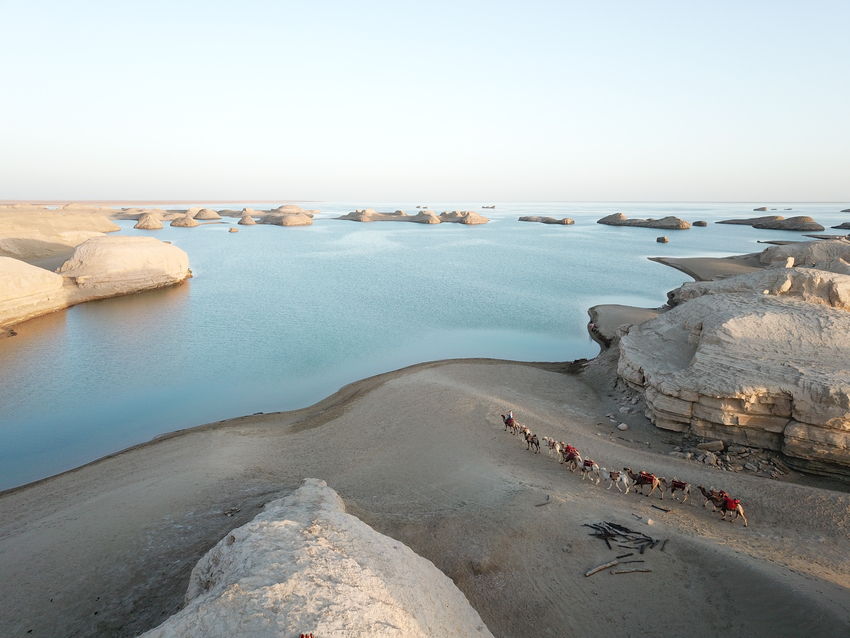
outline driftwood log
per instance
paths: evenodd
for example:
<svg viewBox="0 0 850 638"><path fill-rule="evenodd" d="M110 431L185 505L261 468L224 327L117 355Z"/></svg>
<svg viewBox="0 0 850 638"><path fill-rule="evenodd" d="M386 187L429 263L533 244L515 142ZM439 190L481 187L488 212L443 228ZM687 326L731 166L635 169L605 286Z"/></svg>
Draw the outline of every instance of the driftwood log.
<svg viewBox="0 0 850 638"><path fill-rule="evenodd" d="M653 571L649 569L627 569L625 570L612 570L610 574L616 574L637 573L645 573Z"/></svg>
<svg viewBox="0 0 850 638"><path fill-rule="evenodd" d="M618 560L615 560L610 562L596 567L592 569L585 573L585 577L588 577L594 574L607 568L612 567L618 564Z"/></svg>

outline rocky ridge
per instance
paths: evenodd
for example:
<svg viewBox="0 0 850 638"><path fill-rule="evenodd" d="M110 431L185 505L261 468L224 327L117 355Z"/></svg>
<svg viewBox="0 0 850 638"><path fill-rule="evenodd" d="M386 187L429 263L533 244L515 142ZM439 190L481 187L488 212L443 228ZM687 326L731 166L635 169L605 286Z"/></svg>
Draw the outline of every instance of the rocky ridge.
<svg viewBox="0 0 850 638"><path fill-rule="evenodd" d="M320 479L304 479L302 487L288 497L271 502L249 523L232 531L200 560L192 572L184 608L158 627L142 635L146 638L229 638L233 636L271 637L294 636L312 631L318 636L450 637L493 636L453 582L429 562L398 541L381 534L347 512L341 498Z"/></svg>

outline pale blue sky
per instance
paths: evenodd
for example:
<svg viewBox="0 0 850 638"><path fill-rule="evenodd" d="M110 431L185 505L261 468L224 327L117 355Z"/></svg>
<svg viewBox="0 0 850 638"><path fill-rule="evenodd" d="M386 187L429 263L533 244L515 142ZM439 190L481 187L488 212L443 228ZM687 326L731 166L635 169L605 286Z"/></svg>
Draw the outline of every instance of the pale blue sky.
<svg viewBox="0 0 850 638"><path fill-rule="evenodd" d="M850 201L850 2L531 2L49 2L0 0L0 199L166 199L277 200L533 200Z"/></svg>

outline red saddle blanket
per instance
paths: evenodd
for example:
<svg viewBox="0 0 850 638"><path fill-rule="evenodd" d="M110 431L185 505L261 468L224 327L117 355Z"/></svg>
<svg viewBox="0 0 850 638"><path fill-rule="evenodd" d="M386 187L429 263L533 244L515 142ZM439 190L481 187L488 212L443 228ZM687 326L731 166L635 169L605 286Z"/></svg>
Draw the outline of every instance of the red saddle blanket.
<svg viewBox="0 0 850 638"><path fill-rule="evenodd" d="M687 483L682 481L673 480L671 483L672 489L677 490L684 490L686 486L687 488Z"/></svg>
<svg viewBox="0 0 850 638"><path fill-rule="evenodd" d="M594 464L593 460L587 459L583 461L583 466L586 468L592 468Z"/></svg>
<svg viewBox="0 0 850 638"><path fill-rule="evenodd" d="M724 500L724 509L732 511L736 510L740 503L740 499L733 499L727 496Z"/></svg>
<svg viewBox="0 0 850 638"><path fill-rule="evenodd" d="M642 479L649 482L654 482L656 479L655 475L642 471L639 476Z"/></svg>

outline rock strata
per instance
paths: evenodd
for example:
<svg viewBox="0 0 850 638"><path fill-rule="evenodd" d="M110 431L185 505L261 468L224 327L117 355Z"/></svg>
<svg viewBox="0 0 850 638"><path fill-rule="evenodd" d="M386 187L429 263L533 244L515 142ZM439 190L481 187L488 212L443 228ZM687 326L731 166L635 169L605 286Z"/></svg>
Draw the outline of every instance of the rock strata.
<svg viewBox="0 0 850 638"><path fill-rule="evenodd" d="M811 268L774 268L714 281L687 284L669 294L673 309L639 325L623 328L619 345L618 374L632 386L645 393L647 415L657 427L730 443L776 450L807 463L810 471L850 473L850 368L850 276ZM762 256L765 261L787 265L789 257L834 255L841 247L824 246L825 242L806 242L820 246L797 244L768 248Z"/></svg>
<svg viewBox="0 0 850 638"><path fill-rule="evenodd" d="M363 637L376 636L406 638L492 636L479 616L456 586L435 566L398 541L380 534L347 512L340 497L321 480L305 479L301 488L288 497L269 503L251 522L231 532L201 559L192 572L184 608L158 627L142 635L146 638L230 638L234 636L270 637L291 636L312 632L317 636Z"/></svg>
<svg viewBox="0 0 850 638"><path fill-rule="evenodd" d="M600 224L619 226L629 226L661 229L678 230L690 228L690 223L673 216L669 216L659 219L628 219L622 212L606 216L596 222Z"/></svg>

